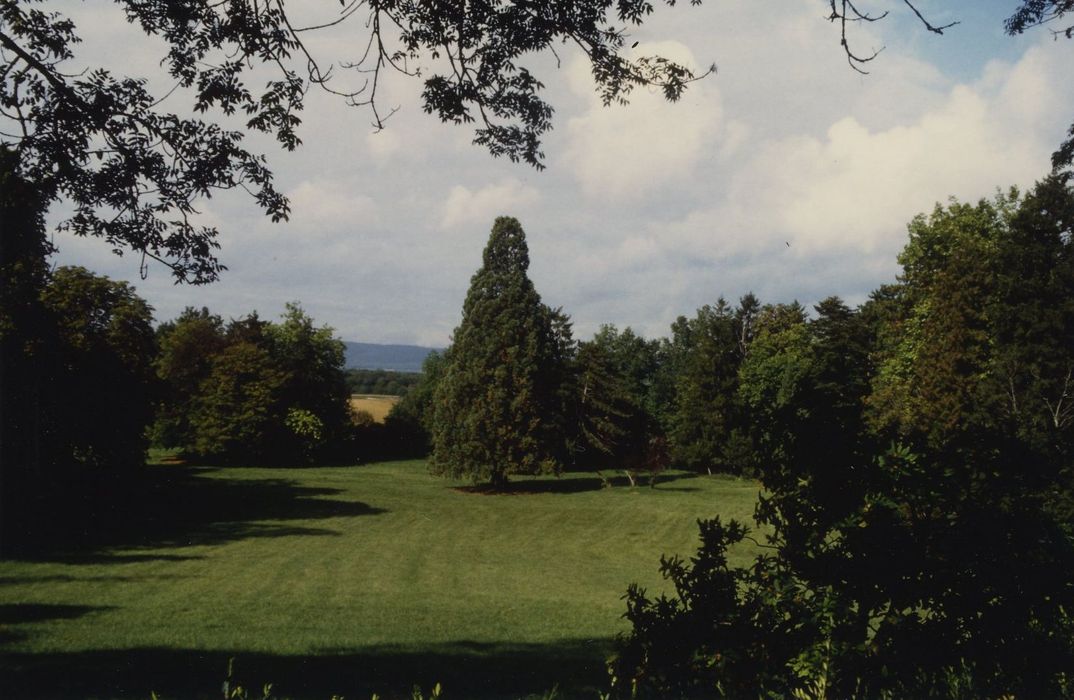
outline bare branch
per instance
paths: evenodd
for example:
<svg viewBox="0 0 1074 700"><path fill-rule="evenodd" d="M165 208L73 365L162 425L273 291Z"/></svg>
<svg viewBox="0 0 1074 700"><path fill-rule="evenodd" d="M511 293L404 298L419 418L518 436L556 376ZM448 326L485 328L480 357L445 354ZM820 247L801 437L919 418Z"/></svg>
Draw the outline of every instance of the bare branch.
<svg viewBox="0 0 1074 700"><path fill-rule="evenodd" d="M888 16L888 12L873 16L860 11L850 0L830 0L831 15L828 17L829 21L840 21L840 43L846 55L849 66L855 71L864 75L869 74L862 66L872 61L883 51L883 47L868 56L860 56L851 49L847 36L847 22L866 22L870 23L880 21ZM841 9L837 7L837 1L841 4Z"/></svg>
<svg viewBox="0 0 1074 700"><path fill-rule="evenodd" d="M352 2L341 11L341 16L331 22L292 29L295 34L312 31L320 30L340 25L348 19L361 7L366 4L366 0L352 0Z"/></svg>
<svg viewBox="0 0 1074 700"><path fill-rule="evenodd" d="M935 26L930 23L910 0L903 0L906 5L911 9L928 31L941 35L944 33L944 30L960 24L960 21L954 21L945 25L939 26Z"/></svg>

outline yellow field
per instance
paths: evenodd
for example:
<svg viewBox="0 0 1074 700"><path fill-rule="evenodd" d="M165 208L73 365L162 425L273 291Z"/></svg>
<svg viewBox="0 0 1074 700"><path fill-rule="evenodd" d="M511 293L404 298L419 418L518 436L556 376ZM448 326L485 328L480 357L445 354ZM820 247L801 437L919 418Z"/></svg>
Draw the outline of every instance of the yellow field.
<svg viewBox="0 0 1074 700"><path fill-rule="evenodd" d="M353 411L363 411L369 413L373 418L375 422L383 423L386 417L394 405L399 402L400 397L396 396L380 395L363 395L355 394L350 396L350 404Z"/></svg>

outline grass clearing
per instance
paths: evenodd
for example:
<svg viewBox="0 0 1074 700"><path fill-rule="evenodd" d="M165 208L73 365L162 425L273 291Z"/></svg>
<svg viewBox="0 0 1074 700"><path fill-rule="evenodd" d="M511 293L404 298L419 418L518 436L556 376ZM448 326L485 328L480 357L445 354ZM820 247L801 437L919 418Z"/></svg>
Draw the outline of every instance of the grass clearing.
<svg viewBox="0 0 1074 700"><path fill-rule="evenodd" d="M150 689L169 697L216 696L229 656L237 656L238 675L257 687L269 680L286 696L366 698L374 691L398 698L416 684L443 683L448 698L515 697L560 687L560 697L590 697L604 679L603 662L613 636L624 629L622 594L632 580L654 590L663 587L657 569L660 553L692 554L697 540L695 519L716 515L749 520L758 488L753 481L670 472L656 488L602 488L594 474L569 474L560 479L519 480L512 495L483 495L428 475L423 461L340 468L279 469L152 466L128 512L98 514L105 534L26 560L0 562L0 684L14 697L148 697Z"/></svg>
<svg viewBox="0 0 1074 700"><path fill-rule="evenodd" d="M363 411L369 413L375 422L379 423L383 423L391 410L402 398L398 396L380 395L366 395L352 394L349 400L352 411Z"/></svg>

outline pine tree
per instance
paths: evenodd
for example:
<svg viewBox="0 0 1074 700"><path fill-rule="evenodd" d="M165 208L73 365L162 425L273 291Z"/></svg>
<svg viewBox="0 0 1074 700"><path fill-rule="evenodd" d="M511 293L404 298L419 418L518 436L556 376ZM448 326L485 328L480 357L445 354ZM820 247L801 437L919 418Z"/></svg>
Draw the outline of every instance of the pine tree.
<svg viewBox="0 0 1074 700"><path fill-rule="evenodd" d="M569 325L552 323L557 314L543 304L527 274L529 259L524 231L516 219L502 216L495 221L483 257L483 265L473 277L463 308L463 317L445 359L445 369L434 398L432 469L438 474L489 481L494 488L503 488L509 475L558 472L565 443L560 403L564 348L571 344L562 337Z"/></svg>
<svg viewBox="0 0 1074 700"><path fill-rule="evenodd" d="M736 466L729 463L724 451L730 437L734 418L734 399L737 388L741 341L734 310L721 297L715 306L706 305L699 309L694 319L680 318L673 326L672 344L678 368L675 384L675 401L670 417L670 436L675 460L691 470L736 471Z"/></svg>

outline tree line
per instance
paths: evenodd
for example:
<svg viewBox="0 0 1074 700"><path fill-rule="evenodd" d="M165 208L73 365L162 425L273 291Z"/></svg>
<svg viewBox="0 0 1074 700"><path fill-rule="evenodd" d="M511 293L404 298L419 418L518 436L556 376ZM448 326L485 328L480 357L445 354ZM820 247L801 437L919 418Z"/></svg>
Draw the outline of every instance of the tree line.
<svg viewBox="0 0 1074 700"><path fill-rule="evenodd" d="M649 340L626 328L604 325L590 340L574 341L569 316L544 304L527 276L528 254L521 224L512 218L498 218L464 304L462 321L448 350L429 356L417 386L395 408L388 422L406 423L428 435L434 464L455 475L500 482L512 474L554 473L565 468L606 468L643 463L658 446L666 464L702 472L758 476L772 456L771 435L757 431L759 417L777 411L780 422L808 416L817 424L808 432L817 447L844 442L835 436L866 431L881 441L919 434L940 435L970 420L1019 420L1018 434L1038 445L1050 441L1051 432L1068 430L1073 416L1067 287L1056 266L1064 264L1068 239L1057 233L1048 245L1018 226L1044 197L1053 199L1045 213L1060 232L1067 225L1061 207L1070 190L1063 176L1052 176L1025 194L1013 190L975 205L955 202L911 221L899 282L881 287L855 309L833 295L808 309L798 303L765 303L749 293L732 305L723 298L673 322L668 337ZM528 446L521 450L461 457L454 450L475 449L491 435ZM818 388L799 394L806 379Z"/></svg>
<svg viewBox="0 0 1074 700"><path fill-rule="evenodd" d="M746 568L728 567L726 548L752 536L741 523L704 522L696 557L663 563L675 592L656 600L633 588L627 598L631 630L613 664L612 693L623 696L1070 696L1072 690L1070 486L1071 376L1071 200L1068 183L1054 177L1028 192L974 205L953 203L913 222L899 283L878 290L857 310L830 299L808 314L796 305L715 304L677 322L668 341L656 341L654 370L644 351L620 359L599 344L572 343L567 316L542 306L531 288L491 269L481 283L513 285L507 298L534 313L512 327L523 341L513 352L466 329L478 320L501 321L489 294L475 292L452 350L430 359L426 376L389 423L433 437L433 464L499 482L509 475L637 454L660 462L663 449L685 466L755 472L765 489L756 514L768 547ZM242 133L166 111L141 77L117 78L97 67L75 76L64 70L78 41L73 21L28 2L0 1L4 69L0 100L13 126L0 153L0 196L5 232L0 250L0 369L3 373L0 496L6 538L23 515L62 514L55 495L102 470L137 465L148 441L144 410L157 406L149 308L131 289L78 268L49 270L42 214L52 200L74 205L67 229L168 264L179 280L210 282L220 273L215 229L196 226L194 202L216 188L246 187L274 220L290 212L261 157L242 148ZM542 85L517 59L568 37L584 48L605 103L623 100L634 86L653 86L675 100L694 74L659 57L623 58L627 27L643 23L651 3L576 2L564 15L484 2L432 9L395 2L348 5L366 9L374 69L447 52L464 71L425 77L424 107L443 121L465 123L480 112L477 141L492 152L539 165L552 110L538 95ZM165 70L192 94L195 111L245 112L247 130L271 134L288 150L299 145L296 129L306 87L327 81L284 11L284 4L123 3L128 19L166 42ZM196 385L249 365L265 371L223 384L216 399L190 401L186 419L173 405L161 427L198 449L226 455L239 426L206 420L198 412L228 406L308 455L335 422L301 401L284 411L281 397L306 382L275 369L297 345L270 328L240 321L211 331L222 340ZM1070 0L1021 0L1004 27L1010 35L1069 16ZM852 66L873 59L853 53L845 28L884 17L832 0L830 13ZM463 364L464 350L481 361L520 361L483 391ZM280 69L263 91L248 88L243 73L261 64ZM1052 158L1055 171L1069 170L1074 154L1074 126ZM381 22L399 29L404 48L389 55L378 41ZM521 247L506 235L504 262L525 270ZM609 327L607 346L652 343ZM236 400L238 386L249 387L268 403ZM351 102L372 105L372 93L348 95ZM506 446L493 451L481 445L502 435ZM457 406L475 407L475 418L462 421ZM905 2L931 32L943 32ZM514 430L504 418L525 419Z"/></svg>
<svg viewBox="0 0 1074 700"><path fill-rule="evenodd" d="M206 309L188 309L175 320L162 324L157 331L159 349L155 364L162 392L151 434L156 444L178 449L191 458L227 463L272 464L296 464L347 459L344 449L354 440L344 365L344 346L330 327L317 327L298 304L288 304L279 324L263 320L255 313L225 323Z"/></svg>
<svg viewBox="0 0 1074 700"><path fill-rule="evenodd" d="M763 491L755 513L758 535L739 522L702 521L699 551L689 560L665 558L661 568L673 591L657 598L634 586L627 594L627 617L631 624L612 666L614 694L623 697L738 696L821 697L1069 697L1074 691L1074 552L1071 510L1074 433L1074 194L1066 177L1052 176L1024 194L1013 191L973 204L953 201L911 222L898 283L881 287L855 312L828 301L808 321L797 311L759 317L738 373L737 405L750 415L748 438ZM751 566L730 567L727 548L752 541L761 545Z"/></svg>
<svg viewBox="0 0 1074 700"><path fill-rule="evenodd" d="M653 697L766 693L778 696L1064 696L1071 692L1074 645L1070 612L1074 607L1074 459L1074 192L1067 177L1053 174L1025 193L1013 190L973 204L952 201L912 220L897 282L880 288L855 309L833 296L808 309L796 303L764 303L748 293L733 305L721 299L675 321L665 339L651 340L605 325L591 340L576 342L566 312L545 305L527 275L529 256L521 224L508 216L496 220L449 349L429 356L423 375L382 426L355 426L349 418L342 343L293 304L277 323L251 315L226 322L206 309L191 309L154 329L151 308L128 286L77 268L48 269L41 203L33 185L1 168L3 219L10 223L2 258L3 484L5 538L17 537L38 517L62 517L61 499L108 473L140 467L150 441L177 447L192 457L220 462L307 463L429 451L434 472L504 487L515 474L556 473L564 469L678 466L756 476L763 490L755 513L758 535L739 522L702 521L700 550L689 561L667 558L661 564L674 592L656 599L636 587L627 592L628 632L613 663L613 695ZM761 551L748 568L729 567L727 549L753 540Z"/></svg>
<svg viewBox="0 0 1074 700"><path fill-rule="evenodd" d="M420 374L416 372L402 372L389 370L349 369L346 372L346 380L349 391L353 394L361 394L395 396L403 396L420 381Z"/></svg>
<svg viewBox="0 0 1074 700"><path fill-rule="evenodd" d="M503 487L512 474L555 473L567 466L625 465L653 460L652 451L666 444L668 461L688 468L752 474L763 488L754 515L757 530L717 518L700 522L700 547L690 560L670 556L660 563L671 592L654 597L634 585L626 595L629 629L610 664L612 697L1070 697L1074 689L1074 424L1074 192L1067 176L1051 175L1025 193L1013 190L975 204L952 201L912 220L897 282L877 289L857 309L832 296L808 310L798 304L765 304L748 294L734 306L721 300L673 323L670 337L652 342L606 325L591 341L573 342L567 315L543 304L526 275L528 257L521 225L512 218L498 218L464 304L462 321L447 352L431 357L422 383L399 405L395 418L416 421L430 434L433 471ZM760 552L745 568L729 565L728 549L750 543Z"/></svg>
<svg viewBox="0 0 1074 700"><path fill-rule="evenodd" d="M303 463L353 460L357 431L351 420L344 364L344 346L329 327L320 327L296 304L290 304L279 323L262 320L256 313L226 322L206 309L187 309L179 317L154 327L152 307L125 282L117 282L80 267L50 268L47 257L54 251L43 228L47 197L39 186L17 175L16 155L0 148L0 219L5 223L0 259L0 548L5 552L32 545L37 534L73 526L92 528L93 517L124 481L136 482L136 470L144 466L149 445L174 448L188 458L217 463Z"/></svg>

